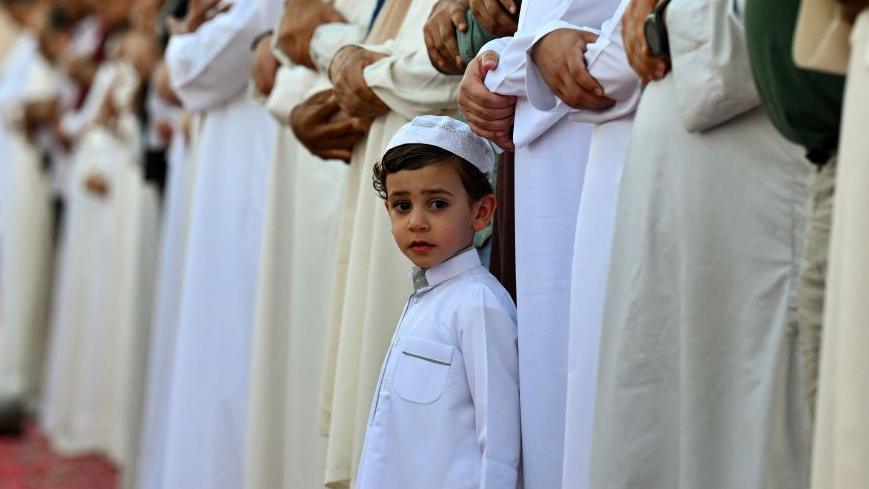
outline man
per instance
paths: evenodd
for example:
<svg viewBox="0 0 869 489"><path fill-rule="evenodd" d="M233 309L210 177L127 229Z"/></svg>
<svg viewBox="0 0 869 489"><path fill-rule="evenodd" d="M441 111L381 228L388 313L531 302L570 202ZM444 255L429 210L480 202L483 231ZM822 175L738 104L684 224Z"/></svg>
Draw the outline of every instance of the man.
<svg viewBox="0 0 869 489"><path fill-rule="evenodd" d="M524 483L526 488L584 485L587 478L592 408L596 381L597 333L599 326L619 177L630 128L630 116L639 100L640 84L626 62L617 28L625 6L617 2L532 2L523 6L517 36L491 42L471 64L465 76L459 100L467 118L478 133L494 140L507 149L516 148L516 268L522 401ZM567 390L571 396L569 437L565 437ZM575 375L568 386L568 350ZM564 461L565 443L571 455L571 463ZM485 64L498 67L485 75ZM514 118L510 96L517 99Z"/></svg>
<svg viewBox="0 0 869 489"><path fill-rule="evenodd" d="M866 195L864 186L869 150L865 136L868 74L865 54L869 45L869 18L865 12L866 0L807 0L802 2L794 39L795 62L801 67L839 75L847 74L840 139L836 159L836 176L832 218L834 224L830 240L829 268L823 304L823 328L815 329L810 352L819 369L812 466L812 489L858 488L869 475L864 461L869 454L869 435L863 414L869 406L869 401L862 387L867 367L863 346L867 341L865 324L869 321L869 311L863 298L867 278L864 239L867 234L865 219Z"/></svg>
<svg viewBox="0 0 869 489"><path fill-rule="evenodd" d="M48 290L50 286L51 248L50 194L45 177L41 172L43 151L37 144L37 134L52 122L54 108L59 96L59 77L41 52L33 21L46 13L39 2L24 0L0 2L0 228L4 229L0 243L0 371L0 432L19 432L25 411L34 407L38 390L48 313Z"/></svg>
<svg viewBox="0 0 869 489"><path fill-rule="evenodd" d="M328 330L320 427L328 434L326 481L328 487L347 487L356 472L371 400L394 325L401 313L404 298L410 292L404 257L394 248L387 221L382 214L382 202L370 191L372 164L379 159L384 146L395 131L414 116L428 114L454 114L458 78L440 74L431 65L423 40L423 24L434 3L430 0L387 0L380 11L365 44L344 47L333 57L329 72L338 104L348 115L373 121L367 136L353 150L345 193L347 199L341 218L331 319Z"/></svg>
<svg viewBox="0 0 869 489"><path fill-rule="evenodd" d="M331 94L330 84L322 68L313 70L347 43L361 41L371 19L374 1L339 1L334 4L316 1L296 0L288 3L273 36L262 38L256 47L253 77L260 92L271 93L265 105L280 124L270 174L254 329L245 472L246 489L290 489L323 485L327 441L318 430L319 399L336 245L348 168L346 162L355 143L366 135L358 121L343 114ZM308 143L316 155L302 145ZM273 70L280 59L280 69Z"/></svg>
<svg viewBox="0 0 869 489"><path fill-rule="evenodd" d="M166 446L161 473L155 477L157 487L239 488L243 486L244 446L247 421L247 400L252 326L268 168L274 146L275 126L261 106L250 100L247 90L252 59L251 44L259 33L269 27L281 3L268 0L243 0L234 2L227 12L216 2L191 1L186 21L179 24L167 47L166 60L173 89L187 110L200 113L203 121L196 138L195 167L179 325L169 399Z"/></svg>
<svg viewBox="0 0 869 489"><path fill-rule="evenodd" d="M836 160L844 83L844 77L800 69L794 64L792 44L799 8L799 0L772 3L761 0L749 0L745 9L746 31L754 76L766 110L782 135L806 148L806 157L816 165L818 171L813 175L810 202L811 213L806 234L806 247L800 274L799 303L799 337L801 374L804 380L805 403L809 432L814 421L821 330L835 179Z"/></svg>
<svg viewBox="0 0 869 489"><path fill-rule="evenodd" d="M664 3L656 18L666 17L666 24L654 23L654 33L667 32L670 46L651 56L643 22L656 7L655 0L633 0L623 20L623 34L629 62L641 78L649 81L637 110L621 186L602 332L591 468L592 489L732 489L789 489L807 487L799 385L796 378L793 291L796 285L809 165L800 149L781 138L760 107L752 80L739 12L744 12L744 3L727 0Z"/></svg>

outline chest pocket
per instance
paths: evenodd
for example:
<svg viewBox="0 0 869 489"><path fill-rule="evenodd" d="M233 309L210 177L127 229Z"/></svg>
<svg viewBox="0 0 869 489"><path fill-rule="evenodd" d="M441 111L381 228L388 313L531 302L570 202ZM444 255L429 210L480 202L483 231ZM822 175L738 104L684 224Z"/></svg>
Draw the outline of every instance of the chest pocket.
<svg viewBox="0 0 869 489"><path fill-rule="evenodd" d="M400 356L397 362L394 383L394 391L404 400L419 404L429 404L439 400L445 388L452 362L453 354L453 346L434 342L419 338L407 337L399 347Z"/></svg>

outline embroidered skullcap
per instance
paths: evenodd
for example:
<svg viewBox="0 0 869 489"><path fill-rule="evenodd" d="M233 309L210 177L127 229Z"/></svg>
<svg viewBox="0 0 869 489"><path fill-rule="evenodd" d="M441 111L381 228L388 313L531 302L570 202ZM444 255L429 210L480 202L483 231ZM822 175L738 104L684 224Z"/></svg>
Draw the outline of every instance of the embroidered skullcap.
<svg viewBox="0 0 869 489"><path fill-rule="evenodd" d="M445 116L426 115L417 117L400 128L392 138L386 148L385 153L392 149L405 144L424 144L438 147L459 156L473 165L486 174L491 174L495 164L498 151L490 141L475 134L467 124L461 121Z"/></svg>

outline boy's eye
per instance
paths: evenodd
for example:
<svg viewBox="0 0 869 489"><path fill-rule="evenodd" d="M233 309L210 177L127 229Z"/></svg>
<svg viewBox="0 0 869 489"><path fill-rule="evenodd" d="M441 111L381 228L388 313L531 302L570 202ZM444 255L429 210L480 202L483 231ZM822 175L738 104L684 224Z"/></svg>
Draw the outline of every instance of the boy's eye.
<svg viewBox="0 0 869 489"><path fill-rule="evenodd" d="M438 210L447 208L450 205L447 201L439 199L433 201L429 204L432 209L438 209Z"/></svg>
<svg viewBox="0 0 869 489"><path fill-rule="evenodd" d="M409 202L405 201L398 201L393 203L392 208L400 212L406 212L410 210L411 206Z"/></svg>

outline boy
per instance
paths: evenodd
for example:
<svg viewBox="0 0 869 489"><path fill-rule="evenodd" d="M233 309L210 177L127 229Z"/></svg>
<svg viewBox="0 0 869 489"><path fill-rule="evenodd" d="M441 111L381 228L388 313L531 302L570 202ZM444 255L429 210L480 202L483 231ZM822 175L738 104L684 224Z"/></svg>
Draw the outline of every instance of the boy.
<svg viewBox="0 0 869 489"><path fill-rule="evenodd" d="M396 243L415 266L412 276L415 291L404 309L385 360L372 406L356 484L357 489L516 489L520 454L520 438L516 312L509 294L483 266L472 244L474 233L488 226L497 205L486 174L494 167L495 153L489 142L473 134L467 125L447 117L422 116L403 126L390 141L382 161L374 167L374 188L385 201Z"/></svg>

